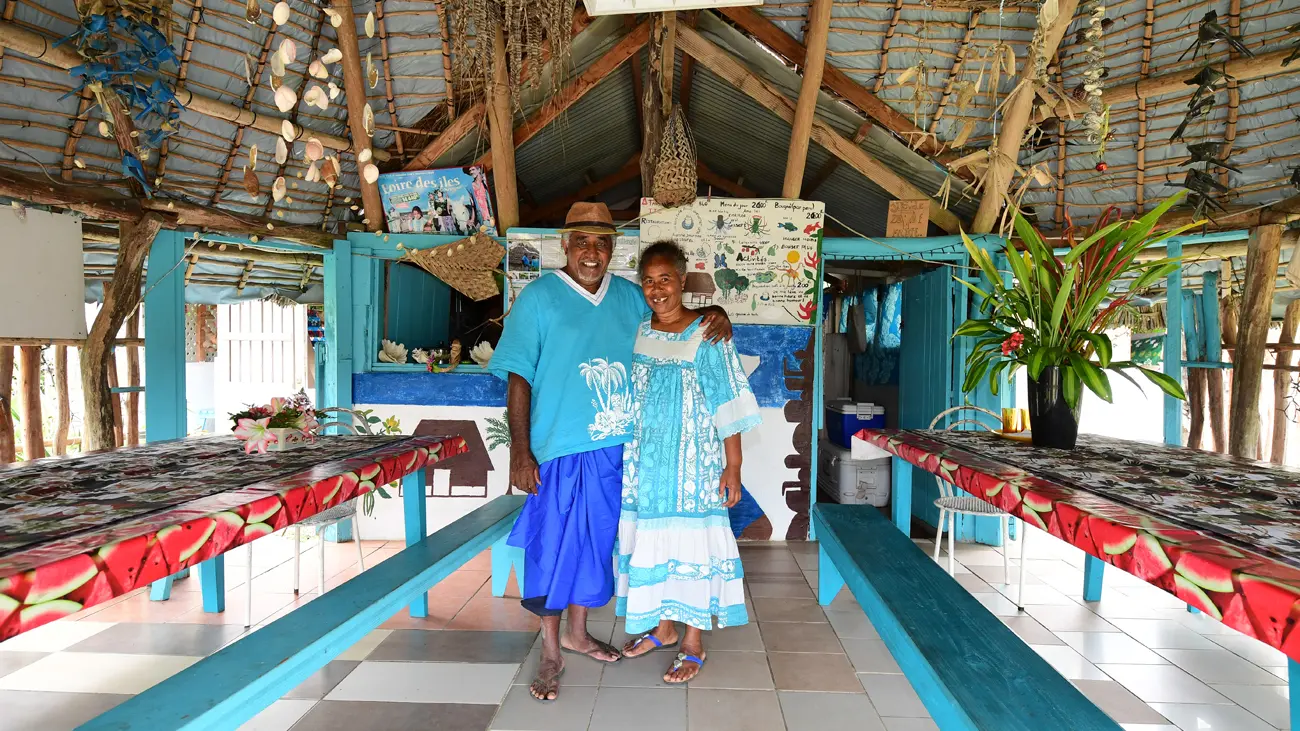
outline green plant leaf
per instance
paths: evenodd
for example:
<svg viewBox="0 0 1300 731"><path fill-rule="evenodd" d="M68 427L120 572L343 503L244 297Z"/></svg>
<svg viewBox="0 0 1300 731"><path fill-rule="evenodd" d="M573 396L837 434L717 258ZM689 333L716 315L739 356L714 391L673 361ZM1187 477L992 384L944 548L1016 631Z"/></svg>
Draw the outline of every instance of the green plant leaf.
<svg viewBox="0 0 1300 731"><path fill-rule="evenodd" d="M1150 381L1154 383L1166 394L1180 400L1186 400L1186 395L1180 383L1165 373L1144 367L1138 366L1138 368Z"/></svg>
<svg viewBox="0 0 1300 731"><path fill-rule="evenodd" d="M1079 376L1075 372L1073 368L1067 367L1061 367L1062 391L1068 406L1072 409L1078 408L1081 395L1081 388Z"/></svg>
<svg viewBox="0 0 1300 731"><path fill-rule="evenodd" d="M1069 353L1070 370L1074 371L1085 385L1102 399L1109 403L1113 402L1112 391L1105 371L1076 353Z"/></svg>
<svg viewBox="0 0 1300 731"><path fill-rule="evenodd" d="M992 298L991 294L976 286L972 283L960 277L953 276L954 280L965 286L977 295L981 297L982 300L986 300Z"/></svg>
<svg viewBox="0 0 1300 731"><path fill-rule="evenodd" d="M986 334L995 331L1000 332L993 323L992 321L985 319L976 319L972 318L967 320L955 329L952 337L973 336Z"/></svg>
<svg viewBox="0 0 1300 731"><path fill-rule="evenodd" d="M1065 277L1055 297L1049 322L1049 335L1055 343L1060 330L1061 322L1069 295L1073 290L1073 284L1078 270L1078 266L1072 266L1067 269Z"/></svg>
<svg viewBox="0 0 1300 731"><path fill-rule="evenodd" d="M1104 333L1083 333L1082 337L1092 344L1097 355L1098 361L1101 368L1109 368L1113 353L1112 344L1108 336Z"/></svg>
<svg viewBox="0 0 1300 731"><path fill-rule="evenodd" d="M1078 244L1073 247L1063 258L1063 261L1067 266L1073 263L1094 244L1110 234L1121 225L1127 223L1126 221L1116 221L1101 229Z"/></svg>
<svg viewBox="0 0 1300 731"><path fill-rule="evenodd" d="M1030 357L1027 366L1030 378L1034 380L1038 379L1045 365L1046 349L1037 349Z"/></svg>

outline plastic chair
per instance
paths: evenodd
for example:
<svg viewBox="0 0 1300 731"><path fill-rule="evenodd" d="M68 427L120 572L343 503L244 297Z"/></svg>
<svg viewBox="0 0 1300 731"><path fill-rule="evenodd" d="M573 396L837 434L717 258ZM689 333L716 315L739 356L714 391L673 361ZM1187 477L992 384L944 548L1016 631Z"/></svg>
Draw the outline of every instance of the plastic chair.
<svg viewBox="0 0 1300 731"><path fill-rule="evenodd" d="M319 543L319 573L318 594L324 594L325 566L323 528L350 520L353 534L353 540L356 545L360 570L365 571L364 555L359 528L359 522L356 518L358 497L347 502L321 512L293 525L295 543L293 593L299 594L301 555L301 531L304 526L317 528L321 535ZM375 435L365 417L356 411L339 408L329 408L321 411L335 416L335 420L321 422L321 434L326 433L330 427L334 427L355 435ZM251 625L253 564L252 559L252 543L247 545L248 585L246 592L246 627Z"/></svg>
<svg viewBox="0 0 1300 731"><path fill-rule="evenodd" d="M941 496L933 502L940 512L933 557L937 563L945 528L945 518L948 522L948 571L951 576L955 570L955 518L960 515L999 517L1001 523L1004 569L1004 583L1009 583L1010 572L1008 555L1010 514L975 497L956 494L956 488L935 474ZM1025 549L1027 541L1026 525L1021 521L1019 584L1016 603L1018 610L1023 611L1023 593L1025 572ZM986 409L971 405L964 405L947 409L935 417L928 427L933 430L947 415L964 410L980 412L992 417L1000 423L1000 416ZM975 418L964 418L953 421L945 430L953 430L964 425L991 432L998 430Z"/></svg>

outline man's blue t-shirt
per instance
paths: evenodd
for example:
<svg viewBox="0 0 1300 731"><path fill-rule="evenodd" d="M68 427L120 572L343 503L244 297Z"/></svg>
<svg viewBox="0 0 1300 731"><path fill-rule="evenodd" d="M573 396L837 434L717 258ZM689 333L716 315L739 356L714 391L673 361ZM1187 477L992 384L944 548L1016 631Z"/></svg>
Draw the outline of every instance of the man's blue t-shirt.
<svg viewBox="0 0 1300 731"><path fill-rule="evenodd" d="M516 299L505 322L504 331L488 365L489 373L506 380L511 372L527 380L532 387L530 432L533 455L540 464L564 456L626 443L632 432L632 402L629 378L633 349L640 320L649 311L640 288L627 280L607 274L597 293L589 293L560 270L545 274L522 290Z"/></svg>

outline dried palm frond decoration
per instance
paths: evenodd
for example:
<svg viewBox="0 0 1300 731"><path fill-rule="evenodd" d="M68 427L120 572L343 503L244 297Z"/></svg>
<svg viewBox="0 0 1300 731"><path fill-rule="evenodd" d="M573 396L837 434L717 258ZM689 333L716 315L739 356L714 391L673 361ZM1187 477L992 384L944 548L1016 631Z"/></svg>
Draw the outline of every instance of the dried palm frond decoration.
<svg viewBox="0 0 1300 731"><path fill-rule="evenodd" d="M530 0L526 3L515 0L448 0L444 18L452 18L451 51L455 64L455 73L462 84L485 89L491 82L493 74L493 37L498 29L505 30L508 80L512 99L516 99L519 90L526 80L536 85L542 81L543 65L541 61L544 41L550 52L551 83L555 84L569 64L575 3L571 0ZM532 58L527 79L523 75L525 54Z"/></svg>
<svg viewBox="0 0 1300 731"><path fill-rule="evenodd" d="M672 207L689 204L696 199L698 166L695 144L680 106L674 106L664 127L652 183L652 195L661 206Z"/></svg>
<svg viewBox="0 0 1300 731"><path fill-rule="evenodd" d="M504 247L490 236L480 231L464 239L428 249L414 250L398 244L398 248L404 251L403 260L418 266L458 291L476 301L481 301L500 294L495 275L499 268L505 253Z"/></svg>
<svg viewBox="0 0 1300 731"><path fill-rule="evenodd" d="M1084 48L1087 64L1084 70L1084 90L1088 104L1088 110L1084 117L1084 124L1089 142L1098 145L1097 155L1099 159L1104 155L1105 142L1108 131L1108 117L1107 108L1102 99L1102 81L1106 74L1103 35L1105 16L1105 6L1102 0L1087 0L1083 9L1088 18L1088 25L1083 31L1085 42Z"/></svg>

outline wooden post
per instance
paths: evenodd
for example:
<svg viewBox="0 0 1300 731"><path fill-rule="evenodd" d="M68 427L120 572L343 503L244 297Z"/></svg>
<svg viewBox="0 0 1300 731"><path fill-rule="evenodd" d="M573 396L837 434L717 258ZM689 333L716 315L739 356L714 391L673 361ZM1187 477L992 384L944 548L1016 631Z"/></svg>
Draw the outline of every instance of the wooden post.
<svg viewBox="0 0 1300 731"><path fill-rule="evenodd" d="M37 346L21 346L19 350L19 389L23 403L22 420L24 430L23 445L24 459L30 461L45 457L44 439L40 395L40 364L42 347Z"/></svg>
<svg viewBox="0 0 1300 731"><path fill-rule="evenodd" d="M135 446L139 445L140 425L140 392L130 392L127 396L127 403L124 432L124 445ZM138 348L126 348L127 366L127 385L131 387L140 386L140 353ZM140 334L142 308L137 307L136 311L126 324L126 336L130 338L137 338Z"/></svg>
<svg viewBox="0 0 1300 731"><path fill-rule="evenodd" d="M1285 464L1287 434L1289 423L1286 413L1287 400L1294 380L1293 372L1281 369L1275 369L1272 374L1274 385L1274 408L1272 441L1270 453L1270 461L1275 464ZM1287 304L1279 343L1294 344L1297 327L1300 323L1300 300L1292 300ZM1293 351L1279 349L1276 354L1276 365L1289 366L1293 363Z"/></svg>
<svg viewBox="0 0 1300 731"><path fill-rule="evenodd" d="M1259 401L1264 353L1270 321L1283 225L1262 225L1251 231L1239 318L1237 347L1234 353L1234 369L1231 402L1231 417L1230 452L1233 456L1253 458L1259 445L1260 427Z"/></svg>
<svg viewBox="0 0 1300 731"><path fill-rule="evenodd" d="M123 221L120 225L120 242L113 277L104 287L104 305L94 320L81 353L81 374L85 405L83 421L83 452L111 449L115 443L113 415L108 382L109 363L113 356L112 348L118 332L140 297L144 261L155 236L161 228L163 220L159 214L151 212L143 215L139 222Z"/></svg>
<svg viewBox="0 0 1300 731"><path fill-rule="evenodd" d="M56 345L54 349L54 376L57 399L57 411L56 430L54 440L55 455L62 456L67 454L68 440L71 416L68 377L68 345Z"/></svg>
<svg viewBox="0 0 1300 731"><path fill-rule="evenodd" d="M351 147L354 157L363 150L372 148L371 134L365 129L364 112L368 104L367 97L368 86L361 67L355 18L350 0L332 0L331 5L343 21L337 26L338 47L343 56L342 62L347 108L347 119L352 142ZM367 229L373 232L381 231L383 217L382 204L376 183L368 183L361 174L362 163L358 161L357 166Z"/></svg>
<svg viewBox="0 0 1300 731"><path fill-rule="evenodd" d="M1010 184L1013 167L1016 163L1037 94L1030 80L1034 72L1035 60L1032 51L1022 62L1018 81L1024 81L1014 99L1009 100L1002 117L997 143L990 151L988 178L973 225L973 232L986 233L992 231L998 220L1002 199ZM1042 51L1049 59L1054 55L1078 8L1078 0L1060 0L1057 19L1045 34Z"/></svg>
<svg viewBox="0 0 1300 731"><path fill-rule="evenodd" d="M497 201L497 227L500 234L504 235L508 229L519 224L519 204L515 163L515 150L513 136L513 117L508 79L507 56L503 29L497 28L493 41L493 81L488 90L488 103L487 107L493 164L493 185Z"/></svg>
<svg viewBox="0 0 1300 731"><path fill-rule="evenodd" d="M807 50L806 61L802 70L802 79L789 146L783 186L783 198L795 199L800 197L813 121L821 87L833 0L812 0L809 12L805 42Z"/></svg>
<svg viewBox="0 0 1300 731"><path fill-rule="evenodd" d="M1190 417L1186 443L1189 448L1200 449L1204 429L1205 383L1205 368L1188 368L1186 375L1188 403ZM1208 360L1202 351L1204 342L1200 317L1199 296L1188 290L1183 293L1183 320L1187 359L1194 363Z"/></svg>
<svg viewBox="0 0 1300 731"><path fill-rule="evenodd" d="M0 351L0 463L10 463L16 461L15 428L12 416L12 397L14 369L14 348L10 346L1 346Z"/></svg>
<svg viewBox="0 0 1300 731"><path fill-rule="evenodd" d="M673 75L676 40L675 13L662 13L653 16L648 45L647 79L642 92L642 153L641 158L642 184L642 195L648 197L652 195L652 185L659 155L664 125L671 107L671 80Z"/></svg>
<svg viewBox="0 0 1300 731"><path fill-rule="evenodd" d="M122 401L121 394L112 392L121 386L120 371L120 363L115 350L110 353L108 365L107 378L110 393L114 432L114 447L121 447L124 443L124 435Z"/></svg>

